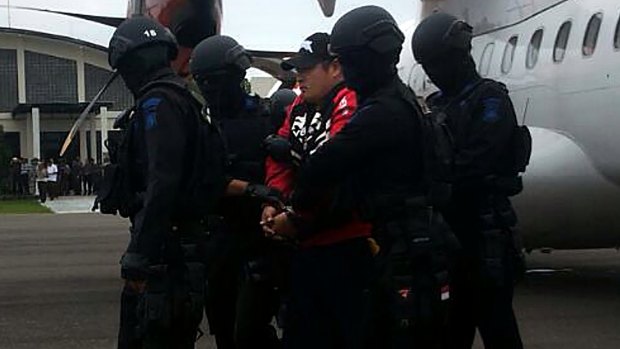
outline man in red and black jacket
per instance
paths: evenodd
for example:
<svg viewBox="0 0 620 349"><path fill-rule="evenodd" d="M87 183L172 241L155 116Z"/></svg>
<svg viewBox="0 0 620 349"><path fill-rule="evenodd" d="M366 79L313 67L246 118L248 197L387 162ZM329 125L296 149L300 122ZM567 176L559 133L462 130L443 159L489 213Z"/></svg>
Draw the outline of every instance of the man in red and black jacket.
<svg viewBox="0 0 620 349"><path fill-rule="evenodd" d="M301 246L291 260L291 283L289 311L284 332L284 348L299 348L360 347L365 299L373 258L369 239L372 227L358 218L356 212L338 204L336 192L342 188L325 188L317 193L319 205L301 214L301 221L293 228ZM270 155L266 165L266 184L282 192L285 198L292 194L300 166L318 149L332 138L349 120L357 106L356 94L344 85L340 63L328 52L329 34L317 33L305 39L298 54L281 64L284 70L295 70L302 94L290 106L285 121L277 133L266 141L266 147ZM278 220L281 208L265 205L262 218L266 235L285 229L281 224L289 224L287 220Z"/></svg>

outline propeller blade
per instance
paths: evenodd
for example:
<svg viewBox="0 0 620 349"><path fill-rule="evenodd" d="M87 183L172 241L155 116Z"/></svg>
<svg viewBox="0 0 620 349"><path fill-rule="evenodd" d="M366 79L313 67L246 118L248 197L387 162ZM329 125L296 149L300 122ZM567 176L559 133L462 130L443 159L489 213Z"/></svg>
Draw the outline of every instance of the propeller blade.
<svg viewBox="0 0 620 349"><path fill-rule="evenodd" d="M28 10L42 12L50 13L69 16L86 20L99 23L110 26L117 27L127 18L91 15L62 11L50 10L41 8L24 6L4 5L0 5L0 8L6 8L9 10L13 9L20 10Z"/></svg>
<svg viewBox="0 0 620 349"><path fill-rule="evenodd" d="M82 112L70 130L64 142L60 152L60 157L62 157L72 142L81 125L88 116L88 115L96 103L101 97L109 87L112 83L119 75L118 71L115 71L103 87L99 91L94 97L86 108Z"/></svg>

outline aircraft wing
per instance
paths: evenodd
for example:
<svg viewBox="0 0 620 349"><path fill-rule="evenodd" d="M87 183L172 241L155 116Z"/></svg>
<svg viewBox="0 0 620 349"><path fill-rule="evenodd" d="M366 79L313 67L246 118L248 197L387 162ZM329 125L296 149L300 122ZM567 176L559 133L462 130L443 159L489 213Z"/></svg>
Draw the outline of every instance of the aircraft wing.
<svg viewBox="0 0 620 349"><path fill-rule="evenodd" d="M260 69L280 80L287 84L291 84L294 82L295 78L294 74L289 71L284 71L280 66L280 64L285 58L290 57L294 54L293 52L271 51L267 51L249 50L249 52L253 57L253 67Z"/></svg>
<svg viewBox="0 0 620 349"><path fill-rule="evenodd" d="M39 10L41 11L48 12L70 16L75 17L102 24L115 27L117 27L127 18L116 17L94 16L96 15L79 14L59 11L43 10Z"/></svg>

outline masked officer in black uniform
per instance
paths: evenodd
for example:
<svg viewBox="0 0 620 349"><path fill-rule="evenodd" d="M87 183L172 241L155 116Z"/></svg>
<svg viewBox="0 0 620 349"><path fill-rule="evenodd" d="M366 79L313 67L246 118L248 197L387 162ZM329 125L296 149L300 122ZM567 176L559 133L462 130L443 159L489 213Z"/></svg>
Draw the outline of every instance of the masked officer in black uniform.
<svg viewBox="0 0 620 349"><path fill-rule="evenodd" d="M345 348L437 348L441 337L438 332L445 321L441 291L447 286L446 239L449 233L437 230L439 217L427 207L421 122L421 110L412 91L407 88L398 77L396 68L404 37L392 16L382 8L375 6L364 6L351 11L338 20L332 31L330 49L341 63L347 85L357 92L359 100L358 109L344 128L314 153L302 167L293 199L293 208L303 210L315 199L313 194L320 188L335 186L340 189L333 207L354 206L374 227L373 234L381 248L376 260L379 274L375 291L371 326L363 333L372 338L359 338L363 343L346 344Z"/></svg>
<svg viewBox="0 0 620 349"><path fill-rule="evenodd" d="M531 147L526 128L519 128L512 103L505 85L492 80L482 79L478 74L471 54L472 26L446 13L437 13L424 20L414 34L412 44L414 56L440 91L429 97L428 104L436 117L443 117L454 139L453 180L452 199L444 214L463 247L454 269L451 306L451 324L448 349L472 348L476 327L480 332L486 348L514 349L523 347L512 307L513 287L521 262L521 250L515 245L512 227L516 224L516 216L508 197L521 191L522 185L518 174L525 170Z"/></svg>
<svg viewBox="0 0 620 349"><path fill-rule="evenodd" d="M276 127L271 130L271 133L274 134L278 131L279 125L282 125L286 117L287 112L288 108L294 101L297 95L293 90L284 88L277 91L272 95L269 101L270 112L271 118L270 124L276 126Z"/></svg>
<svg viewBox="0 0 620 349"><path fill-rule="evenodd" d="M196 252L202 231L202 214L196 210L190 193L197 191L197 183L191 180L197 172L198 141L206 141L196 131L208 126L200 117L200 104L192 98L183 80L175 74L170 65L177 53L176 40L167 29L145 17L134 17L123 22L112 36L109 47L109 65L117 70L136 100L133 114L127 113L124 120L125 135L114 161L116 168L115 175L105 178L105 193L97 199L102 204L102 212L114 213L118 211L132 220L130 244L121 261L123 277L126 281L121 300L121 316L118 348L194 348L203 311L205 269ZM206 196L211 194L205 193L203 200L215 200ZM110 202L119 204L110 206Z"/></svg>
<svg viewBox="0 0 620 349"><path fill-rule="evenodd" d="M278 194L259 183L264 183L264 164L265 156L261 142L269 135L272 128L268 111L260 98L249 96L242 88L241 84L252 61L251 57L243 47L230 37L217 35L202 41L194 50L190 64L191 72L206 101L207 114L220 129L228 154L228 166L226 172L229 177L227 196L219 203L218 216L212 218L220 222L211 225L210 260L208 275L207 317L219 348L273 348L280 345L271 323L279 304L269 258L273 245L263 237L260 221L262 199L277 200Z"/></svg>

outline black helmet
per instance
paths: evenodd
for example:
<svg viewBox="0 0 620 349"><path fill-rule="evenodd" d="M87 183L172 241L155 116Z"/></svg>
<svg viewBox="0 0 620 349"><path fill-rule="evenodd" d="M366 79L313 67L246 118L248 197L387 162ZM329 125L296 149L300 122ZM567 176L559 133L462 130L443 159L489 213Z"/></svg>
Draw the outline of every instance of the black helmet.
<svg viewBox="0 0 620 349"><path fill-rule="evenodd" d="M435 13L423 20L418 26L413 35L412 42L412 49L415 59L421 63L430 62L439 57L447 53L454 51L459 51L468 54L471 49L471 44L473 33L473 28L465 22L449 14L443 13Z"/></svg>
<svg viewBox="0 0 620 349"><path fill-rule="evenodd" d="M293 103L297 95L293 90L289 89L280 89L273 94L270 99L270 109L272 114L280 112L284 110Z"/></svg>
<svg viewBox="0 0 620 349"><path fill-rule="evenodd" d="M391 53L402 49L402 44L404 41L404 36L391 14L381 7L375 6L364 6L355 9L347 13L338 20L334 26L331 35L330 49L333 53L340 54L345 51L354 50L361 48L367 48L379 54Z"/></svg>
<svg viewBox="0 0 620 349"><path fill-rule="evenodd" d="M119 62L130 53L139 48L156 45L163 45L169 47L169 61L174 60L178 53L177 43L175 37L168 29L151 19L143 16L137 16L126 20L120 24L114 33L110 41L108 51L108 62L113 69L118 68Z"/></svg>
<svg viewBox="0 0 620 349"><path fill-rule="evenodd" d="M286 89L281 89L275 92L270 98L269 108L270 114L269 123L271 133L276 133L280 128L285 120L288 108L294 101L298 95L292 90L288 89L284 88Z"/></svg>
<svg viewBox="0 0 620 349"><path fill-rule="evenodd" d="M231 68L237 71L244 72L251 66L252 58L248 52L237 41L230 37L219 35L215 35L204 40L198 44L192 53L190 64L190 70L193 75L216 75L228 72Z"/></svg>

